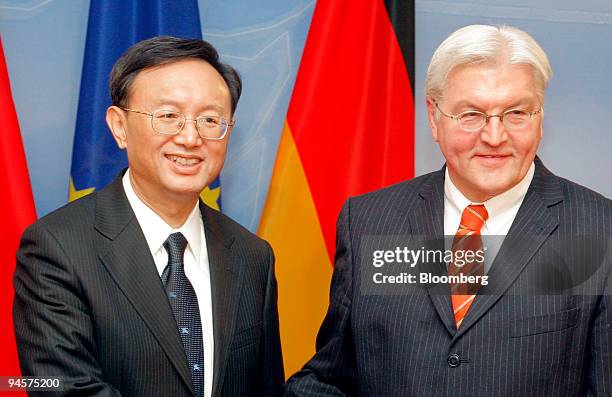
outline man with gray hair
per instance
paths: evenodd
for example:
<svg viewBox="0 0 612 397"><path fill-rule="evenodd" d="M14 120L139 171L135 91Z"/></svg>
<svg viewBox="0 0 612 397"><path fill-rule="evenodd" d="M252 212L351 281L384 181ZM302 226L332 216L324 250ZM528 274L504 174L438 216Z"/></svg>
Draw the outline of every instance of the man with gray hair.
<svg viewBox="0 0 612 397"><path fill-rule="evenodd" d="M544 92L553 72L544 51L528 33L512 27L473 25L456 30L435 51L427 72L425 88L429 125L447 163L441 170L346 201L338 222L337 246L329 309L318 335L316 355L285 385L286 395L313 396L345 395L382 396L493 396L612 395L612 266L610 243L612 224L612 202L599 194L551 173L535 154L543 134Z"/></svg>

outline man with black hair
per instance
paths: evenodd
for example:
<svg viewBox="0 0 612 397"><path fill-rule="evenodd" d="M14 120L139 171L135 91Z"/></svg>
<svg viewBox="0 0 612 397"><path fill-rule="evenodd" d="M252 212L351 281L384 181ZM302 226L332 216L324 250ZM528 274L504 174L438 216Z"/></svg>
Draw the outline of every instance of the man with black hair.
<svg viewBox="0 0 612 397"><path fill-rule="evenodd" d="M109 78L112 103L105 118L118 146L127 151L129 168L107 187L51 213L26 230L16 259L14 316L19 354L23 375L61 378L64 388L55 395L104 396L159 396L278 395L284 378L278 324L274 255L269 245L227 217L200 202L199 193L219 175L225 158L228 138L234 125L233 115L241 93L241 78L231 66L219 62L217 51L208 42L159 36L133 45L116 63Z"/></svg>

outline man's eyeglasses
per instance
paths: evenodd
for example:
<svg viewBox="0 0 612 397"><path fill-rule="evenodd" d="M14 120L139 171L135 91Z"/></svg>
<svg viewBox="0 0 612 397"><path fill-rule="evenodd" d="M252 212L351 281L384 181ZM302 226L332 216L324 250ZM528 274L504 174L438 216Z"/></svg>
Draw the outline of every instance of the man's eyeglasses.
<svg viewBox="0 0 612 397"><path fill-rule="evenodd" d="M202 139L213 140L220 140L224 139L230 126L234 126L234 122L228 122L225 118L216 116L208 115L201 116L196 119L189 119L183 114L179 112L160 109L151 113L120 107L123 110L145 115L150 117L152 129L159 134L168 135L175 135L180 133L187 121L191 121L195 122L197 132Z"/></svg>
<svg viewBox="0 0 612 397"><path fill-rule="evenodd" d="M436 108L445 116L457 121L461 129L468 132L474 132L478 131L484 127L492 117L498 117L508 132L509 131L517 131L525 128L529 126L534 116L542 112L543 108L541 107L537 110L530 112L520 109L511 109L506 111L499 115L489 115L485 113L477 111L467 111L454 115L446 113L441 109L436 101L434 101Z"/></svg>

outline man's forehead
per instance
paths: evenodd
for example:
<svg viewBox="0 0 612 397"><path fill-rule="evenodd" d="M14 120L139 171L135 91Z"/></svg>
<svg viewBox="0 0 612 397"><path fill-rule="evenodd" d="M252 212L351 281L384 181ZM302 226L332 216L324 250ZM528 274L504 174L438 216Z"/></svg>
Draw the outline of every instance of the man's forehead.
<svg viewBox="0 0 612 397"><path fill-rule="evenodd" d="M169 102L181 100L175 96L181 93L177 87L204 85L207 88L215 88L216 95L225 102L225 99L229 100L229 87L219 72L209 63L203 60L195 58L185 58L179 60L147 68L142 70L134 76L128 91L128 98L155 96L151 100ZM210 90L206 89L205 91L210 94ZM204 91L199 92L204 96Z"/></svg>
<svg viewBox="0 0 612 397"><path fill-rule="evenodd" d="M148 67L141 70L136 73L133 78L133 82L149 78L158 79L162 75L167 78L194 77L198 77L203 75L214 76L224 83L224 80L220 73L209 63L201 59L195 58L182 58L172 61ZM193 72L186 75L186 71Z"/></svg>
<svg viewBox="0 0 612 397"><path fill-rule="evenodd" d="M474 77L480 79L497 80L507 78L515 80L521 79L529 82L533 82L534 70L532 66L524 63L516 63L498 62L494 63L486 62L478 62L458 65L451 69L447 75L446 82L459 83L470 77Z"/></svg>
<svg viewBox="0 0 612 397"><path fill-rule="evenodd" d="M451 71L446 80L444 92L444 99L458 105L472 104L481 102L500 101L518 105L523 104L530 104L537 100L538 96L532 67L524 64L471 64L458 66Z"/></svg>

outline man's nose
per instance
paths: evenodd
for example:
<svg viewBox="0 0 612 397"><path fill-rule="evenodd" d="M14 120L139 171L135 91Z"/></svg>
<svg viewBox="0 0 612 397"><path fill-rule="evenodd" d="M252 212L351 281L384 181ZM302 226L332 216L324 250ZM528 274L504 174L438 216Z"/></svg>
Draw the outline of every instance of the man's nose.
<svg viewBox="0 0 612 397"><path fill-rule="evenodd" d="M192 119L186 119L182 129L178 135L177 133L177 142L185 146L191 147L200 145L202 143L202 139L199 134L197 128L197 121Z"/></svg>
<svg viewBox="0 0 612 397"><path fill-rule="evenodd" d="M499 115L492 115L487 117L488 118L486 123L481 132L481 140L491 146L498 146L507 140L507 132L505 127L502 121L503 116Z"/></svg>

